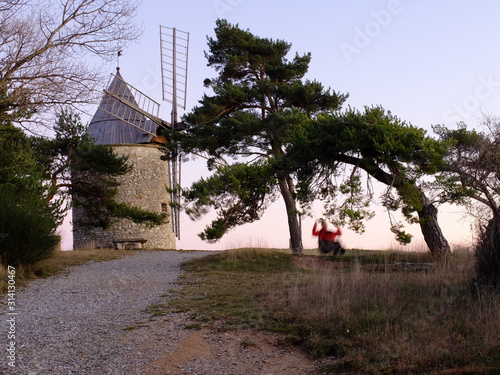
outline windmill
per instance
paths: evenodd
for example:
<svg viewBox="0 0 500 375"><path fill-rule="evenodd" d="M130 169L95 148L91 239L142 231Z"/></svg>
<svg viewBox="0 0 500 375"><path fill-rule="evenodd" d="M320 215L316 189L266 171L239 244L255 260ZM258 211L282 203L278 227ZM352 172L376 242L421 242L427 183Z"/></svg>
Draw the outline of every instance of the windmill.
<svg viewBox="0 0 500 375"><path fill-rule="evenodd" d="M100 127L89 127L90 134L102 144L131 143L149 143L158 138L161 128L182 131L182 124L178 122L178 108L186 109L189 33L172 28L160 26L160 41L162 88L162 100L172 104L171 120L167 121L160 117L160 104L133 86L124 81L117 67L117 74L111 74L110 82L104 92L103 98L93 121L97 117L97 122L106 124ZM172 225L172 229L178 239L180 239L180 197L181 159L178 151L174 149L170 157L169 166L169 179ZM114 127L121 127L119 131L115 131ZM123 128L124 123L131 127ZM122 139L128 139L124 143ZM110 115L113 119L109 120Z"/></svg>

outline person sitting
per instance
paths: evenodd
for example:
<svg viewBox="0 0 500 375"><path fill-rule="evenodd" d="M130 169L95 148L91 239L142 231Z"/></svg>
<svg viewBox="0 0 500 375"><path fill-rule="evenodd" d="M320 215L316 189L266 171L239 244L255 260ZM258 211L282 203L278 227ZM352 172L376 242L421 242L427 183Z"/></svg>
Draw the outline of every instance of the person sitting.
<svg viewBox="0 0 500 375"><path fill-rule="evenodd" d="M341 254L341 255L345 253L345 251L338 242L336 238L342 234L340 227L337 227L337 231L335 232L328 231L328 225L326 221L320 219L321 223L321 229L317 231L317 222L315 222L312 232L313 236L318 236L318 247L321 253L325 254L332 253L335 255Z"/></svg>

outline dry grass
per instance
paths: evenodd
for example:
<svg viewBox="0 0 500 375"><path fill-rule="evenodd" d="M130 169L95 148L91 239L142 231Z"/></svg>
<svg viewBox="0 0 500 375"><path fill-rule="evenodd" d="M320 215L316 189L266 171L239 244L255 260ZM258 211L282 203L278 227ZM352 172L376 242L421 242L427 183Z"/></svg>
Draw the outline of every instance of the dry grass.
<svg viewBox="0 0 500 375"><path fill-rule="evenodd" d="M351 250L341 258L317 257L324 262L343 266L309 270L295 266L300 258L283 251L256 249L238 249L191 260L185 264L184 286L169 306L151 306L152 313L161 315L166 307L191 312L195 327L210 325L223 329L247 327L283 333L282 344L300 346L313 357L321 359L323 373L345 374L500 374L500 295L498 291L478 291L472 283L473 258L469 252L461 251L445 258L435 259L424 253ZM28 270L17 270L17 286L35 277L46 277L62 271L70 266L92 261L101 261L119 258L135 252L111 250L78 250L70 252L58 252L51 258ZM1 281L6 280L6 271L0 267Z"/></svg>
<svg viewBox="0 0 500 375"><path fill-rule="evenodd" d="M500 297L497 292L477 291L472 284L472 257L466 252L435 260L427 254L415 253L352 251L341 260L349 266L329 271L312 271L293 267L292 255L280 252L251 249L226 252L189 262L184 266L188 272L185 279L186 287L175 303L180 310L193 312L193 318L203 323L227 329L243 326L269 330L283 333L283 345L299 345L315 358L322 358L325 372L335 374L446 374L492 374L500 372ZM426 267L401 267L409 264L424 264ZM340 258L330 258L330 262L339 262Z"/></svg>

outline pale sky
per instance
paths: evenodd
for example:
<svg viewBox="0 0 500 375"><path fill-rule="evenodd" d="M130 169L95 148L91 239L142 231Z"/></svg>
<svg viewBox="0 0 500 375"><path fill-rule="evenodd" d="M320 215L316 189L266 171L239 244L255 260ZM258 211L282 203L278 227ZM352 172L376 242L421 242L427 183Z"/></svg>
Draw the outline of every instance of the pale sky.
<svg viewBox="0 0 500 375"><path fill-rule="evenodd" d="M175 27L190 34L187 110L195 106L204 91L203 80L217 75L207 64L204 53L207 49L207 35L213 36L216 18L224 18L259 36L284 40L292 44L291 54L312 52L312 61L306 78L315 79L336 91L351 95L345 104L360 109L364 106L380 105L402 119L431 133L431 125L440 123L453 128L460 120L475 128L483 113L500 115L500 21L500 3L489 0L454 0L428 1L389 0L355 1L325 0L312 1L284 0L194 0L172 1L143 0L138 17L144 28L142 40L123 51L120 61L121 73L124 79L157 100L161 101L159 26ZM208 245L195 236L206 226L206 221L193 222L185 216L181 223L181 239L176 246L180 249L222 249L247 246L287 247L289 238L284 205L280 199L260 221L234 230L215 245ZM345 230L342 240L347 248L386 249L394 243L386 213L382 210L367 225L367 232L362 235ZM455 244L471 242L470 222L464 218L459 207L440 207L439 221L449 242ZM187 186L207 173L203 159L183 164L182 185ZM303 224L304 246L314 248L317 240L310 235L313 219L306 219ZM422 242L418 225L407 225L407 230L414 234L416 247ZM163 102L161 112L164 118L169 119L170 104ZM316 215L320 216L321 206L319 202L315 207ZM109 66L109 72L113 73L116 63Z"/></svg>

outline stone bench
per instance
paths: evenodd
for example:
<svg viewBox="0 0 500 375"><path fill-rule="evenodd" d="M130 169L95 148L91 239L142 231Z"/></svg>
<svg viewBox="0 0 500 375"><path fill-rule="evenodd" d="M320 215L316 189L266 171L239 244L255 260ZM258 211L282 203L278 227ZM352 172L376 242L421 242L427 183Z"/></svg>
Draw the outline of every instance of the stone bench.
<svg viewBox="0 0 500 375"><path fill-rule="evenodd" d="M147 240L142 238L133 238L131 239L121 239L113 240L113 244L115 249L120 250L140 250L145 242L147 242Z"/></svg>

